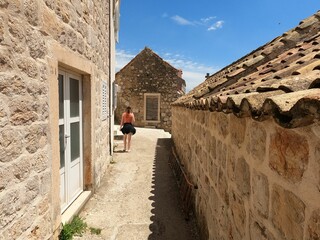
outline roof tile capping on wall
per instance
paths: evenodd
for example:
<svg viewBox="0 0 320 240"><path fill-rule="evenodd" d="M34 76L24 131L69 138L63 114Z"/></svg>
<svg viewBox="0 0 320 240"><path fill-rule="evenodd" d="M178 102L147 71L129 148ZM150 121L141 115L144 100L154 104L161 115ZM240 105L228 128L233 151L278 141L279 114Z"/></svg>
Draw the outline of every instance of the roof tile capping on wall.
<svg viewBox="0 0 320 240"><path fill-rule="evenodd" d="M320 118L320 14L320 10L316 14L304 20L295 28L287 32L261 47L257 49L235 62L209 77L202 83L187 94L176 101L173 105L182 106L194 109L206 109L212 111L220 111L228 113L233 113L239 117L245 117L250 116L254 119L261 121L272 116L280 126L287 128L293 128L306 125L311 124Z"/></svg>

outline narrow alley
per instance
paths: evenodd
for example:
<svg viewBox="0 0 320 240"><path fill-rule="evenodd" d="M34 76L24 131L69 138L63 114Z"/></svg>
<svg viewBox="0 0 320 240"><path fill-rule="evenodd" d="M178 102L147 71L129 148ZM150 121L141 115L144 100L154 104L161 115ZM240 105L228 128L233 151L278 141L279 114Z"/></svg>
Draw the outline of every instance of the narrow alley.
<svg viewBox="0 0 320 240"><path fill-rule="evenodd" d="M140 240L161 240L197 240L199 237L193 220L186 221L181 210L180 197L178 188L173 174L168 162L171 146L171 135L159 129L151 129L137 128L137 132L132 139L132 151L128 153L122 151L123 145L122 140L115 140L115 146L114 163L110 165L105 176L101 181L101 186L87 204L79 216L91 227L99 228L102 230L100 235L92 235L88 233L75 239L81 239Z"/></svg>

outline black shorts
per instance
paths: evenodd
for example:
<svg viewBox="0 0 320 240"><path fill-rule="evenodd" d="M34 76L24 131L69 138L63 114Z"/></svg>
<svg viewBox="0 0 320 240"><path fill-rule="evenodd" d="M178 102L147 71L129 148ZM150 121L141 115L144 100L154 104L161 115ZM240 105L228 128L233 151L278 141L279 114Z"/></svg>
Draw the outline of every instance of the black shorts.
<svg viewBox="0 0 320 240"><path fill-rule="evenodd" d="M136 130L134 126L130 123L125 123L121 129L121 131L123 134L127 134L132 133L133 136L136 132Z"/></svg>

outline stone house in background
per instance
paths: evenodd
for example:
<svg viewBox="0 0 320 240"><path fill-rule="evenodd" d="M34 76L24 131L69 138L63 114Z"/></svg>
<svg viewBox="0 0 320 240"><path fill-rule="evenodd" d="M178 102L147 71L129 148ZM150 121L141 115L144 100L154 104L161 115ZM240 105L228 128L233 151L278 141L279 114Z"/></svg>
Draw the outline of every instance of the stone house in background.
<svg viewBox="0 0 320 240"><path fill-rule="evenodd" d="M203 239L253 239L266 240L285 239L308 240L320 239L320 82L320 11L303 21L295 28L285 33L207 78L205 81L174 103L172 113L172 136L177 153L191 181L199 187L194 193L195 212L201 228Z"/></svg>
<svg viewBox="0 0 320 240"><path fill-rule="evenodd" d="M63 0L59 1L43 0L25 1L5 0L0 2L0 69L0 235L0 239L57 239L62 222L66 222L76 213L98 186L111 159L113 134L112 105L112 84L115 74L114 66L115 44L118 28L119 0L103 1Z"/></svg>
<svg viewBox="0 0 320 240"><path fill-rule="evenodd" d="M171 103L176 100L185 93L186 84L182 77L182 71L175 68L165 61L151 50L152 49L146 47L141 52L116 74L116 82L120 89L117 94L117 107L115 113L116 122L120 123L122 113L124 112L126 107L130 105L135 115L135 126L144 127L154 127L163 129L170 132L171 130Z"/></svg>

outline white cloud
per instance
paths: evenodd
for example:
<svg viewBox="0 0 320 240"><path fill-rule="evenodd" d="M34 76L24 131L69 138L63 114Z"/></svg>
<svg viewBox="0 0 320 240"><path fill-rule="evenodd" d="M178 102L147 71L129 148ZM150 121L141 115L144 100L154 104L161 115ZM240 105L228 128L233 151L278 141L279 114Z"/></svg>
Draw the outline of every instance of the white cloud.
<svg viewBox="0 0 320 240"><path fill-rule="evenodd" d="M201 20L200 18L201 22L205 23L209 22L214 19L216 19L216 16L212 16L205 18L201 18Z"/></svg>
<svg viewBox="0 0 320 240"><path fill-rule="evenodd" d="M128 52L124 50L118 50L117 48L116 53L116 72L120 70L121 69L132 60L135 56L135 55Z"/></svg>
<svg viewBox="0 0 320 240"><path fill-rule="evenodd" d="M171 19L176 23L180 25L185 25L185 26L189 25L190 26L202 26L206 27L208 31L212 31L214 30L221 29L223 26L224 22L223 20L213 21L217 18L216 16L212 16L206 17L196 21L191 21L178 15L176 15L171 17Z"/></svg>
<svg viewBox="0 0 320 240"><path fill-rule="evenodd" d="M176 15L170 18L173 19L177 24L182 25L194 25L194 23L180 16Z"/></svg>
<svg viewBox="0 0 320 240"><path fill-rule="evenodd" d="M207 30L210 31L219 29L223 27L224 21L221 20L214 23L214 24L210 26Z"/></svg>

